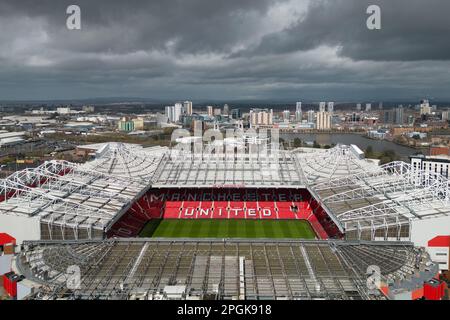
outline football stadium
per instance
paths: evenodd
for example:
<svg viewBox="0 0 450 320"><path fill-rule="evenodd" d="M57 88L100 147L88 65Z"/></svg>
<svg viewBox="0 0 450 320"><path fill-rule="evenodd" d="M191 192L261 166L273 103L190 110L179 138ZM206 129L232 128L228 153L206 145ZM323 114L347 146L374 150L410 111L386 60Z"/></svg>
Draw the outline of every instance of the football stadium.
<svg viewBox="0 0 450 320"><path fill-rule="evenodd" d="M21 247L13 262L13 271L34 284L30 299L184 299L191 300L224 299L395 299L409 294L412 299L423 296L424 288L442 269L438 263L433 262L426 248L429 241L438 236L447 234L450 223L450 186L448 181L438 174L398 161L381 166L369 159L355 146L338 145L330 149L299 148L292 150L279 150L275 155L206 153L193 154L165 147L144 147L119 143L97 145L95 159L82 164L53 160L38 167L17 172L2 181L0 201L0 230L13 236ZM67 270L74 266L80 272L76 287L67 284L73 280ZM375 287L368 285L368 279L375 275L380 279Z"/></svg>

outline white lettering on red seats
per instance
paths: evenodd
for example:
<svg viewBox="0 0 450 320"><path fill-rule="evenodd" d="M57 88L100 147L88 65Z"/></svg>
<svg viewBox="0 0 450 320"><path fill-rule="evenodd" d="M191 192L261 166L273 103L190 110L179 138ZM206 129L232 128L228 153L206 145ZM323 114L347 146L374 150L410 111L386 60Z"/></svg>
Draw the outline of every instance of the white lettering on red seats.
<svg viewBox="0 0 450 320"><path fill-rule="evenodd" d="M216 208L217 215L214 216L218 217L216 216L222 217L223 213L225 217L226 216L227 216L225 209L224 211L223 208Z"/></svg>
<svg viewBox="0 0 450 320"><path fill-rule="evenodd" d="M191 208L189 209L188 207L186 210L185 208L185 212L184 215L187 216L194 216L195 212L195 209Z"/></svg>
<svg viewBox="0 0 450 320"><path fill-rule="evenodd" d="M244 210L241 208L230 208L231 211L234 211L234 215L237 216L240 214L238 213Z"/></svg>
<svg viewBox="0 0 450 320"><path fill-rule="evenodd" d="M262 209L262 216L268 217L272 216L272 211L269 209Z"/></svg>
<svg viewBox="0 0 450 320"><path fill-rule="evenodd" d="M200 208L198 215L199 216L209 216L210 214L210 209L204 209Z"/></svg>
<svg viewBox="0 0 450 320"><path fill-rule="evenodd" d="M249 216L256 217L256 209L248 209L247 214Z"/></svg>

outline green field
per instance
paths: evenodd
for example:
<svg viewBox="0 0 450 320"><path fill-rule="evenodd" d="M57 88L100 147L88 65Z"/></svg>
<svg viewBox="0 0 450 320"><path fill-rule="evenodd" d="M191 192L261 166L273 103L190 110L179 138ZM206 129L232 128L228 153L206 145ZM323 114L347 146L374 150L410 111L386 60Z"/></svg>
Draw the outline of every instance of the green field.
<svg viewBox="0 0 450 320"><path fill-rule="evenodd" d="M226 219L222 220L218 219L193 220L183 219L164 219L162 220L151 220L140 233L140 237L179 238L290 238L311 239L315 239L315 234L308 222L303 220L244 220Z"/></svg>

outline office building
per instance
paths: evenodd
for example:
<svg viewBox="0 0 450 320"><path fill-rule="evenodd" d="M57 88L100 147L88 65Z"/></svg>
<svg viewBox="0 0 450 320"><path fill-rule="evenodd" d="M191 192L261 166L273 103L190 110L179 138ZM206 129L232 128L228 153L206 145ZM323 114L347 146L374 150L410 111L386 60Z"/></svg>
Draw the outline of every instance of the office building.
<svg viewBox="0 0 450 320"><path fill-rule="evenodd" d="M236 109L231 109L231 115L232 119L240 119L242 117L241 110L238 108L234 108Z"/></svg>
<svg viewBox="0 0 450 320"><path fill-rule="evenodd" d="M334 102L328 102L327 107L329 113L332 114L333 114L334 110Z"/></svg>
<svg viewBox="0 0 450 320"><path fill-rule="evenodd" d="M420 106L420 115L430 115L432 113L432 109L430 105L428 100L422 100Z"/></svg>
<svg viewBox="0 0 450 320"><path fill-rule="evenodd" d="M302 102L297 102L296 104L295 119L297 122L301 122L302 120Z"/></svg>
<svg viewBox="0 0 450 320"><path fill-rule="evenodd" d="M307 113L307 117L308 123L314 123L315 121L315 114L314 110L309 110Z"/></svg>
<svg viewBox="0 0 450 320"><path fill-rule="evenodd" d="M193 105L192 101L186 101L183 103L185 114L190 115L194 114L193 113Z"/></svg>
<svg viewBox="0 0 450 320"><path fill-rule="evenodd" d="M207 112L208 116L212 117L214 114L214 110L213 106L207 106Z"/></svg>
<svg viewBox="0 0 450 320"><path fill-rule="evenodd" d="M316 129L319 130L330 130L331 128L331 115L329 112L321 111L317 113L316 122Z"/></svg>
<svg viewBox="0 0 450 320"><path fill-rule="evenodd" d="M325 112L326 110L326 102L320 102L319 105L319 112Z"/></svg>
<svg viewBox="0 0 450 320"><path fill-rule="evenodd" d="M251 109L250 112L250 123L251 127L255 126L266 125L272 125L273 123L273 109Z"/></svg>
<svg viewBox="0 0 450 320"><path fill-rule="evenodd" d="M223 110L223 114L227 116L229 115L229 108L228 104L224 104Z"/></svg>
<svg viewBox="0 0 450 320"><path fill-rule="evenodd" d="M446 155L427 156L421 155L415 155L410 157L411 159L411 166L412 170L417 172L422 171L434 173L437 173L448 179L449 178L450 162L450 156Z"/></svg>

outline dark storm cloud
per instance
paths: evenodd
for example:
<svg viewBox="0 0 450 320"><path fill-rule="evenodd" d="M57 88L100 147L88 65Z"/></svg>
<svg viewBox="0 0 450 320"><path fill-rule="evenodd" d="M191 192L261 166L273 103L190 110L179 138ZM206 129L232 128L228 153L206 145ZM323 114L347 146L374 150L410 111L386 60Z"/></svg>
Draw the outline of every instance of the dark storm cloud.
<svg viewBox="0 0 450 320"><path fill-rule="evenodd" d="M306 18L282 31L266 35L258 46L249 50L246 54L282 53L313 49L321 45L340 46L340 54L356 60L388 60L402 61L415 60L450 60L450 44L445 35L450 35L450 1L446 0L320 0L311 2ZM368 15L365 15L367 7L374 4L380 6L382 26L381 30L373 31L365 27Z"/></svg>
<svg viewBox="0 0 450 320"><path fill-rule="evenodd" d="M226 51L241 40L252 36L258 26L254 24L255 20L267 11L268 7L279 1L261 0L252 0L248 1L236 0L173 0L169 1L163 0L154 1L136 0L125 1L121 0L73 0L23 0L19 1L5 0L0 7L0 15L21 17L25 16L45 19L48 23L48 30L54 39L53 44L57 48L75 49L80 51L99 52L106 50L111 50L115 52L124 52L137 50L166 49L168 41L174 40L173 51L185 53L208 52L219 52ZM70 32L65 27L65 10L71 4L78 4L82 11L83 32Z"/></svg>
<svg viewBox="0 0 450 320"><path fill-rule="evenodd" d="M447 89L450 85L449 21L450 3L446 0L246 0L153 0L149 1L123 0L94 1L90 0L0 0L0 99L76 98L106 96L134 96L160 98L284 98L348 99L433 96L450 99ZM379 4L382 9L382 31L369 31L365 26L367 4ZM66 29L66 7L71 4L80 5L82 12L82 31L70 31Z"/></svg>

